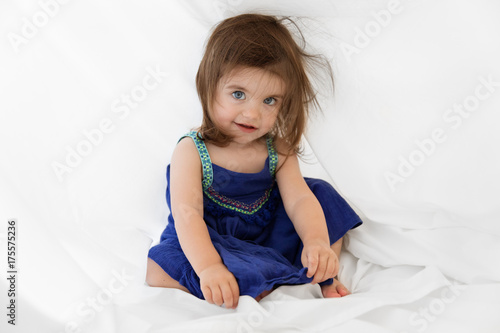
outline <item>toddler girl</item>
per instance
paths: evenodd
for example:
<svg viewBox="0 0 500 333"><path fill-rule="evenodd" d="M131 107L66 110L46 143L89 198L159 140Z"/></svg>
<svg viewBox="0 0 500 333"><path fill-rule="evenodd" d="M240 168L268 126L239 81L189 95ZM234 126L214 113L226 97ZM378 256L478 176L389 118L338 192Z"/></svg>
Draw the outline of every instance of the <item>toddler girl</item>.
<svg viewBox="0 0 500 333"><path fill-rule="evenodd" d="M280 285L320 283L324 297L340 297L350 293L336 278L343 234L361 224L361 220L329 184L319 179L302 178L297 157L309 107L316 102L315 93L306 73L306 65L313 57L305 53L296 43L283 21L269 15L245 14L224 20L214 30L209 40L196 77L196 83L203 110L203 120L200 127L182 137L175 148L167 173L167 200L171 213L159 244L150 249L146 281L149 285L181 289L210 302L230 308L237 307L239 295L249 295L259 300Z"/></svg>

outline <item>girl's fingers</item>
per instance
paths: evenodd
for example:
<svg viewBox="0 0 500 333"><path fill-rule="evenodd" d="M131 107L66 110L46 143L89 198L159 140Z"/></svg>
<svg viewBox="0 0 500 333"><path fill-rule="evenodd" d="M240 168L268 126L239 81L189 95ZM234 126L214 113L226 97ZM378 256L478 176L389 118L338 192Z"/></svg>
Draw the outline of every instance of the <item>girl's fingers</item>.
<svg viewBox="0 0 500 333"><path fill-rule="evenodd" d="M238 304L240 292L239 294L239 287L236 281L236 279L234 279L234 280L230 282L230 286L232 293L234 297L234 301L233 302L234 308L236 308Z"/></svg>
<svg viewBox="0 0 500 333"><path fill-rule="evenodd" d="M319 283L324 281L328 279L329 278L328 273L330 262L332 260L328 260L328 258L327 258L324 263L321 270L319 268L315 277L316 283Z"/></svg>
<svg viewBox="0 0 500 333"><path fill-rule="evenodd" d="M338 264L338 259L335 254L328 253L324 254L319 256L318 264L314 278L311 283L317 283L322 282L328 279L332 278L338 274L339 265Z"/></svg>
<svg viewBox="0 0 500 333"><path fill-rule="evenodd" d="M205 299L208 303L220 306L224 305L228 308L235 308L238 302L239 296L239 288L236 279L233 274L226 269L217 269L214 271L209 272L206 274L202 273L200 278L201 290Z"/></svg>
<svg viewBox="0 0 500 333"><path fill-rule="evenodd" d="M329 258L328 262L328 266L327 270L325 274L325 280L331 278L335 277L337 275L339 267L338 262L338 258L335 256L333 256Z"/></svg>
<svg viewBox="0 0 500 333"><path fill-rule="evenodd" d="M324 278L327 267L328 261L328 257L324 257L324 256L319 259L316 272L313 279L312 284L318 283L319 282L324 281Z"/></svg>
<svg viewBox="0 0 500 333"><path fill-rule="evenodd" d="M334 277L338 275L339 269L339 262L337 257L336 256L334 263L334 269L332 275Z"/></svg>
<svg viewBox="0 0 500 333"><path fill-rule="evenodd" d="M214 303L213 301L211 289L207 286L206 285L203 289L202 287L202 292L205 299L208 303L212 304Z"/></svg>
<svg viewBox="0 0 500 333"><path fill-rule="evenodd" d="M215 286L212 291L212 295L213 303L219 306L220 306L224 303L222 295L222 293L219 286Z"/></svg>
<svg viewBox="0 0 500 333"><path fill-rule="evenodd" d="M231 292L231 288L229 287L229 283L227 284L221 285L220 288L222 296L222 303L227 307L225 308L229 309L233 307L233 293Z"/></svg>
<svg viewBox="0 0 500 333"><path fill-rule="evenodd" d="M336 266L339 266L336 264L336 260L333 259L335 258L330 258L328 261L328 265L325 274L325 280L331 278L332 278L336 275L334 274L335 272Z"/></svg>
<svg viewBox="0 0 500 333"><path fill-rule="evenodd" d="M313 255L312 254L308 254L307 257L307 268L308 266L307 277L310 278L312 277L316 274L318 266L318 256L317 254Z"/></svg>
<svg viewBox="0 0 500 333"><path fill-rule="evenodd" d="M226 308L233 308L234 306L235 297L234 296L231 287L229 283L222 285L220 289L221 289L223 300L223 304L224 304Z"/></svg>

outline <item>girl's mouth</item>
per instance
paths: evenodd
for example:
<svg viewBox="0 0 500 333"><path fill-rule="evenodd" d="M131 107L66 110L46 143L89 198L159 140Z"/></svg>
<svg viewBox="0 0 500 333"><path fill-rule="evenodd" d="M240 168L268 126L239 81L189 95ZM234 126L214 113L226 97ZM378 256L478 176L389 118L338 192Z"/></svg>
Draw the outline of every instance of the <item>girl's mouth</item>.
<svg viewBox="0 0 500 333"><path fill-rule="evenodd" d="M246 124L235 123L240 130L246 133L251 133L258 129L257 128L253 126Z"/></svg>

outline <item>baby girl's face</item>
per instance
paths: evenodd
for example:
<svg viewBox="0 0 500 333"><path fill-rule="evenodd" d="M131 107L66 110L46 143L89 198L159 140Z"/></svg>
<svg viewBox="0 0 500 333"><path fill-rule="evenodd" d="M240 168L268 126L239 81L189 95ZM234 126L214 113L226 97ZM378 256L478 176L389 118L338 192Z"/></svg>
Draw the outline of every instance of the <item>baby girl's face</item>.
<svg viewBox="0 0 500 333"><path fill-rule="evenodd" d="M249 143L267 134L272 128L275 123L283 98L285 91L285 85L282 79L276 75L270 72L259 68L245 67L237 67L220 79L216 92L211 114L213 122L225 133L231 136L235 142L243 144Z"/></svg>

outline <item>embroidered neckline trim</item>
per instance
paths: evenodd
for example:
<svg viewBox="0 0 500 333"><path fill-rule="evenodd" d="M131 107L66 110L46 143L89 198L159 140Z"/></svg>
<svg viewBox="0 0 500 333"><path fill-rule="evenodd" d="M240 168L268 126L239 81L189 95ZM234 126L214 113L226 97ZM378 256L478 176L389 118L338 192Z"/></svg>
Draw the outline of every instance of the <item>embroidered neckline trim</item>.
<svg viewBox="0 0 500 333"><path fill-rule="evenodd" d="M191 137L195 144L199 154L202 163L203 177L202 183L204 191L211 187L213 180L213 171L211 159L205 144L196 131L192 131L187 134L181 137L181 139L185 137ZM274 146L272 138L268 137L266 140L267 150L268 148L269 164L269 171L272 177L275 178L276 169L278 161L278 155Z"/></svg>
<svg viewBox="0 0 500 333"><path fill-rule="evenodd" d="M274 181L270 188L265 191L264 195L259 198L251 204L247 204L240 201L229 198L219 193L212 187L213 179L213 171L211 159L205 144L196 131L192 131L182 137L181 139L188 136L192 138L196 146L202 163L203 177L202 184L205 195L212 201L218 205L227 209L247 215L252 215L258 211L269 201L274 185ZM278 159L278 156L271 137L267 137L266 142L269 159L269 171L274 180Z"/></svg>

